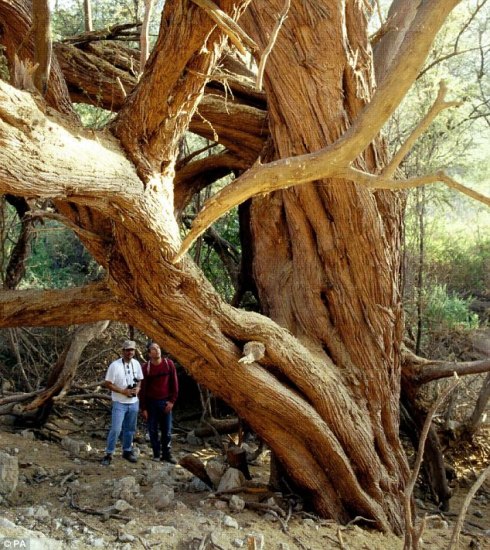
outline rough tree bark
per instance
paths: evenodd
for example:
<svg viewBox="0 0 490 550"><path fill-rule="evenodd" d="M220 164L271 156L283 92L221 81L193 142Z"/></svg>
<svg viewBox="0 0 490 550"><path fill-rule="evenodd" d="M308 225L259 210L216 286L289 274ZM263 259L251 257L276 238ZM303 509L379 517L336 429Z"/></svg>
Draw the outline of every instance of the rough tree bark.
<svg viewBox="0 0 490 550"><path fill-rule="evenodd" d="M215 22L191 1L166 0L159 37L137 86L123 103L109 134L86 131L55 112L44 113L29 95L0 82L0 191L17 195L51 198L68 227L72 227L107 273L105 282L63 292L0 293L0 327L27 324L67 324L115 318L138 327L178 358L196 380L227 401L268 444L302 492L309 498L318 513L344 522L357 515L373 520L379 529L403 531L403 490L409 473L398 435L402 321L399 289L401 200L390 191L371 191L384 162L383 146L375 137L415 79L437 30L458 0L435 0L420 6L377 92L373 94L373 72L361 1L294 1L266 66L265 79L274 163L253 166L242 180L248 187L243 196L231 189L236 201L296 183L316 182L253 201L252 222L254 236L254 269L265 310L272 318L235 309L224 303L188 257L180 255L181 241L174 205L175 167L179 142L198 108L208 77L229 42L226 21ZM242 24L263 50L282 3L221 0L218 7L237 20L248 6ZM265 345L265 355L251 363L239 363L243 345L251 340ZM258 186L271 175L270 188ZM387 177L382 186L398 186Z"/></svg>

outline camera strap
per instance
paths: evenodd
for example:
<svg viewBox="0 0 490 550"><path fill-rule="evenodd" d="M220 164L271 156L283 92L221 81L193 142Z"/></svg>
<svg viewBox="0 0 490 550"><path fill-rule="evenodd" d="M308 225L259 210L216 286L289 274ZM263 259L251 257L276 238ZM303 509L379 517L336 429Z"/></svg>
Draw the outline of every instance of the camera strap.
<svg viewBox="0 0 490 550"><path fill-rule="evenodd" d="M135 374L132 358L128 364L125 363L123 359L122 360L123 368L126 381L126 385L133 385L135 380ZM128 380L128 375L130 374L129 369L131 366L131 370L132 376L130 380L129 382ZM126 364L127 366L127 371L126 368Z"/></svg>

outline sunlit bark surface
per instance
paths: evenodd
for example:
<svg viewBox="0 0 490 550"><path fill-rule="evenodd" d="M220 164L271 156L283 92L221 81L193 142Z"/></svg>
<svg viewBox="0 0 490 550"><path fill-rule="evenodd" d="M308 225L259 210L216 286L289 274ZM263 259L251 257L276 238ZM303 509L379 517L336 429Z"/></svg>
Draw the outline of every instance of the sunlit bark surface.
<svg viewBox="0 0 490 550"><path fill-rule="evenodd" d="M268 315L295 334L312 352L334 364L337 376L327 386L328 401L314 406L324 408L328 421L367 492L376 499L376 490L385 492L386 515L399 514L398 493L403 487L407 469L398 437L398 406L400 363L399 348L402 326L399 286L399 258L401 203L395 194L378 195L344 180L321 180L308 185L276 193L253 201L252 216L255 274L262 302ZM266 80L271 132L279 158L315 151L335 141L345 130L371 96L374 86L372 61L366 37L364 16L355 2L349 2L345 11L340 3L330 2L328 8L320 3L296 9L287 19L267 64ZM259 41L274 24L274 18L282 3L278 2L253 3L246 20L252 37ZM374 173L382 167L384 152L381 144L374 144L358 162ZM337 387L339 377L350 396L339 398ZM369 434L366 443L372 449L360 448L361 434ZM333 470L332 484L339 473ZM288 48L286 43L294 43L296 48Z"/></svg>

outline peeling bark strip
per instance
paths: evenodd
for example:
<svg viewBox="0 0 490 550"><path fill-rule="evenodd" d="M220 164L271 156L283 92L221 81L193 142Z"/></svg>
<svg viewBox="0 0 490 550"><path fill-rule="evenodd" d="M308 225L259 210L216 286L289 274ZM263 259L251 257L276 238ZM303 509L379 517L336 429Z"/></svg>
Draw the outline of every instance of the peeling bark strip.
<svg viewBox="0 0 490 550"><path fill-rule="evenodd" d="M195 3L166 0L157 41L136 87L125 97L115 76L119 113L110 128L115 138L102 131L91 133L37 105L30 96L0 82L0 191L22 196L52 198L61 218L77 228L82 241L107 274L106 280L78 290L0 293L0 326L55 324L123 319L163 345L202 384L231 405L263 439L319 514L345 522L358 515L373 521L378 529L402 533L404 526L403 492L410 475L398 435L402 320L399 290L401 199L394 193L367 189L372 173L381 173L386 154L376 135L417 75L434 35L457 0L422 1L387 73L376 92L365 18L360 2L328 0L293 1L267 62L264 77L270 135L265 166L259 162L218 199L227 203L275 190L267 197L253 200L250 210L254 273L263 308L272 319L228 306L187 256L172 264L181 244L173 197L185 204L190 177L174 178L179 143L189 126L198 125L194 116L229 39ZM264 95L247 93L245 105L250 108L247 126L232 131L230 122L221 125L234 160L225 157L222 167L238 160L249 165L263 145ZM220 1L219 6L264 50L284 0ZM26 31L29 23L21 1L0 2L0 16L10 65L18 44L12 21ZM45 102L66 113L66 88L55 88L51 77ZM253 342L257 352L241 363L243 344ZM118 79L125 89L132 81L125 67L126 80ZM202 108L211 112L217 103L210 99ZM80 56L70 70L91 58ZM71 94L82 94L71 79ZM21 52L32 59L31 44ZM363 185L347 183L354 175ZM301 183L305 185L287 190L282 188ZM52 74L61 76L54 62ZM242 154L241 135L247 151Z"/></svg>
<svg viewBox="0 0 490 550"><path fill-rule="evenodd" d="M257 50L257 46L253 40L245 34L241 28L236 23L236 22L223 11L218 8L215 3L210 0L191 0L197 5L204 9L211 19L217 23L218 25L229 38L231 42L235 45L242 55L246 55L247 52L242 44L242 42L246 45L253 51Z"/></svg>

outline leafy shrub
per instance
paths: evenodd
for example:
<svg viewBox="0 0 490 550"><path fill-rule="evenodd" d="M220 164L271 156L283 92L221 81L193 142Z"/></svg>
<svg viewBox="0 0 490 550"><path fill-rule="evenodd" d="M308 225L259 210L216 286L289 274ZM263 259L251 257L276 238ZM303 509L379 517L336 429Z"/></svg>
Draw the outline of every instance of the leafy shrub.
<svg viewBox="0 0 490 550"><path fill-rule="evenodd" d="M449 294L446 285L442 285L436 284L428 289L425 294L425 323L429 331L440 330L449 330L457 327L467 329L476 329L479 325L479 318L477 314L470 311L469 307L472 301L472 297L466 298L462 298L453 293Z"/></svg>

